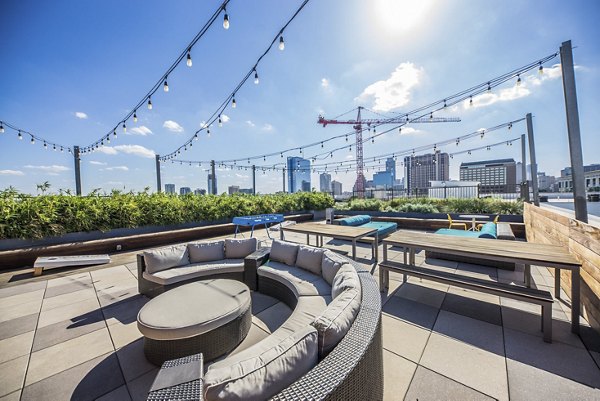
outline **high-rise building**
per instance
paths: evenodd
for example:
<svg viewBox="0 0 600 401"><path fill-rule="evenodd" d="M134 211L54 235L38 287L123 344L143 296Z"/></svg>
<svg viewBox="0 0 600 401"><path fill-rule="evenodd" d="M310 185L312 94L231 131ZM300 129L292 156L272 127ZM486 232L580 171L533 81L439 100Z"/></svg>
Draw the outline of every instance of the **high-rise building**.
<svg viewBox="0 0 600 401"><path fill-rule="evenodd" d="M393 157L386 159L386 169L385 171L390 173L392 181L392 185L393 185L396 179L396 161Z"/></svg>
<svg viewBox="0 0 600 401"><path fill-rule="evenodd" d="M415 156L408 156L404 158L405 172L405 184L408 191L413 192L421 190L430 187L430 181L445 181L449 180L449 157L448 153L442 153L438 150L435 154L427 154Z"/></svg>
<svg viewBox="0 0 600 401"><path fill-rule="evenodd" d="M593 164L591 165L584 166L584 177L586 189L588 189L600 187L600 164ZM559 192L569 192L573 191L573 178L571 174L572 170L571 167L567 167L561 171L561 177L557 178L555 186L556 186Z"/></svg>
<svg viewBox="0 0 600 401"><path fill-rule="evenodd" d="M213 177L212 173L209 173L207 178L208 186L208 193L216 195L218 193L217 186L217 181L216 176L215 174L214 185L214 192L213 189Z"/></svg>
<svg viewBox="0 0 600 401"><path fill-rule="evenodd" d="M192 192L190 187L181 187L180 190L180 195L184 195L188 194Z"/></svg>
<svg viewBox="0 0 600 401"><path fill-rule="evenodd" d="M380 171L373 174L373 187L378 188L392 188L393 186L394 180L390 171Z"/></svg>
<svg viewBox="0 0 600 401"><path fill-rule="evenodd" d="M175 184L165 184L165 193L170 194L175 194Z"/></svg>
<svg viewBox="0 0 600 401"><path fill-rule="evenodd" d="M198 189L200 188L196 189L195 188L194 193L196 195L206 195L206 190L204 189Z"/></svg>
<svg viewBox="0 0 600 401"><path fill-rule="evenodd" d="M556 181L556 177L546 175L545 172L539 172L537 173L538 177L538 188L541 192L542 191L552 190Z"/></svg>
<svg viewBox="0 0 600 401"><path fill-rule="evenodd" d="M462 163L460 164L460 181L475 181L480 182L480 192L516 192L516 163L514 159L499 159L497 160L490 160Z"/></svg>
<svg viewBox="0 0 600 401"><path fill-rule="evenodd" d="M287 157L288 183L288 191L291 193L302 191L311 191L311 186L310 161L300 157Z"/></svg>
<svg viewBox="0 0 600 401"><path fill-rule="evenodd" d="M332 190L334 196L337 195L341 195L342 193L342 183L334 180L334 181L331 182Z"/></svg>
<svg viewBox="0 0 600 401"><path fill-rule="evenodd" d="M228 187L228 194L230 195L235 193L239 193L240 192L240 188L241 187L232 185Z"/></svg>
<svg viewBox="0 0 600 401"><path fill-rule="evenodd" d="M320 191L329 193L332 191L331 186L331 174L327 173L323 173L319 175L320 181Z"/></svg>

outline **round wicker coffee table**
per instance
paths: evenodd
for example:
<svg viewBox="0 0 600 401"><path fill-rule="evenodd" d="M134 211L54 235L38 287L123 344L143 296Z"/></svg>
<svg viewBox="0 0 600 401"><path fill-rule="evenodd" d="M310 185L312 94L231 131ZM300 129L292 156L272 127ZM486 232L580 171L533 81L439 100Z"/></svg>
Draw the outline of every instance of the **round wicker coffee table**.
<svg viewBox="0 0 600 401"><path fill-rule="evenodd" d="M251 298L249 288L241 282L227 279L215 279L190 283L173 289L150 300L139 312L137 319L138 328L144 337L144 351L147 359L159 367L164 361L202 352L206 362L232 351L246 337L251 325Z"/></svg>

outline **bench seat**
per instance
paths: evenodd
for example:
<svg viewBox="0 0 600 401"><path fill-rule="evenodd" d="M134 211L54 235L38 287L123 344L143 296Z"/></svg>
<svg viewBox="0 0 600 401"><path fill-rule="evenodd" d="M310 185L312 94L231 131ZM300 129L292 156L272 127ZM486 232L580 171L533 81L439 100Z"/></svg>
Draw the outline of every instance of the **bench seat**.
<svg viewBox="0 0 600 401"><path fill-rule="evenodd" d="M146 271L143 272L143 277L147 280L162 285L170 285L181 282L214 275L220 273L242 273L244 270L244 259L224 259L218 261L204 262L196 263L168 269L151 274Z"/></svg>
<svg viewBox="0 0 600 401"><path fill-rule="evenodd" d="M270 261L256 269L259 276L270 278L286 286L293 292L296 297L305 296L331 296L331 286L321 277L311 273L301 268L294 266L289 266L278 262Z"/></svg>

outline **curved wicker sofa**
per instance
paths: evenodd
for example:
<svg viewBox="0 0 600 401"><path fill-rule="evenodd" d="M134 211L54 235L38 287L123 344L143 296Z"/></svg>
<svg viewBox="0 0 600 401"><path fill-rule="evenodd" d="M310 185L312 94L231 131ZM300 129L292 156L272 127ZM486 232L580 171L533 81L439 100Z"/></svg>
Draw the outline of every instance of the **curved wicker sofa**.
<svg viewBox="0 0 600 401"><path fill-rule="evenodd" d="M381 319L381 299L377 284L367 268L355 261L339 256L356 269L361 287L361 302L356 316L350 328L341 341L335 346L331 352L306 374L279 393L271 398L275 400L296 400L301 399L324 400L379 400L383 398L383 365ZM200 399L201 384L199 379L179 386L175 386L150 393L148 400ZM275 297L295 310L297 303L296 296L290 288L278 281L258 275L258 290L262 293ZM192 357L166 362L168 366L186 363ZM256 269L252 274L256 275Z"/></svg>

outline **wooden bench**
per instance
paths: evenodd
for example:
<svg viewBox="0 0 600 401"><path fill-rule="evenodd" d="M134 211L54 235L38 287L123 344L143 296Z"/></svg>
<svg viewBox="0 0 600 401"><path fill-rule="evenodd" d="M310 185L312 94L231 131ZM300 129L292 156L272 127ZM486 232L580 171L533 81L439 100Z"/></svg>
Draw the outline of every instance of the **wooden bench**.
<svg viewBox="0 0 600 401"><path fill-rule="evenodd" d="M387 261L379 264L380 270L379 274L389 274L389 271L401 273L404 275L404 281L406 281L406 276L410 275L424 279L467 289L486 293L516 300L540 305L542 309L542 324L543 338L545 342L552 342L552 309L553 299L550 292L475 278L410 265L391 261ZM380 290L383 292L388 290L387 284ZM385 283L389 283L389 280L384 280Z"/></svg>
<svg viewBox="0 0 600 401"><path fill-rule="evenodd" d="M496 226L497 230L497 239L504 240L515 240L515 236L512 230L510 223L500 222L498 222Z"/></svg>

